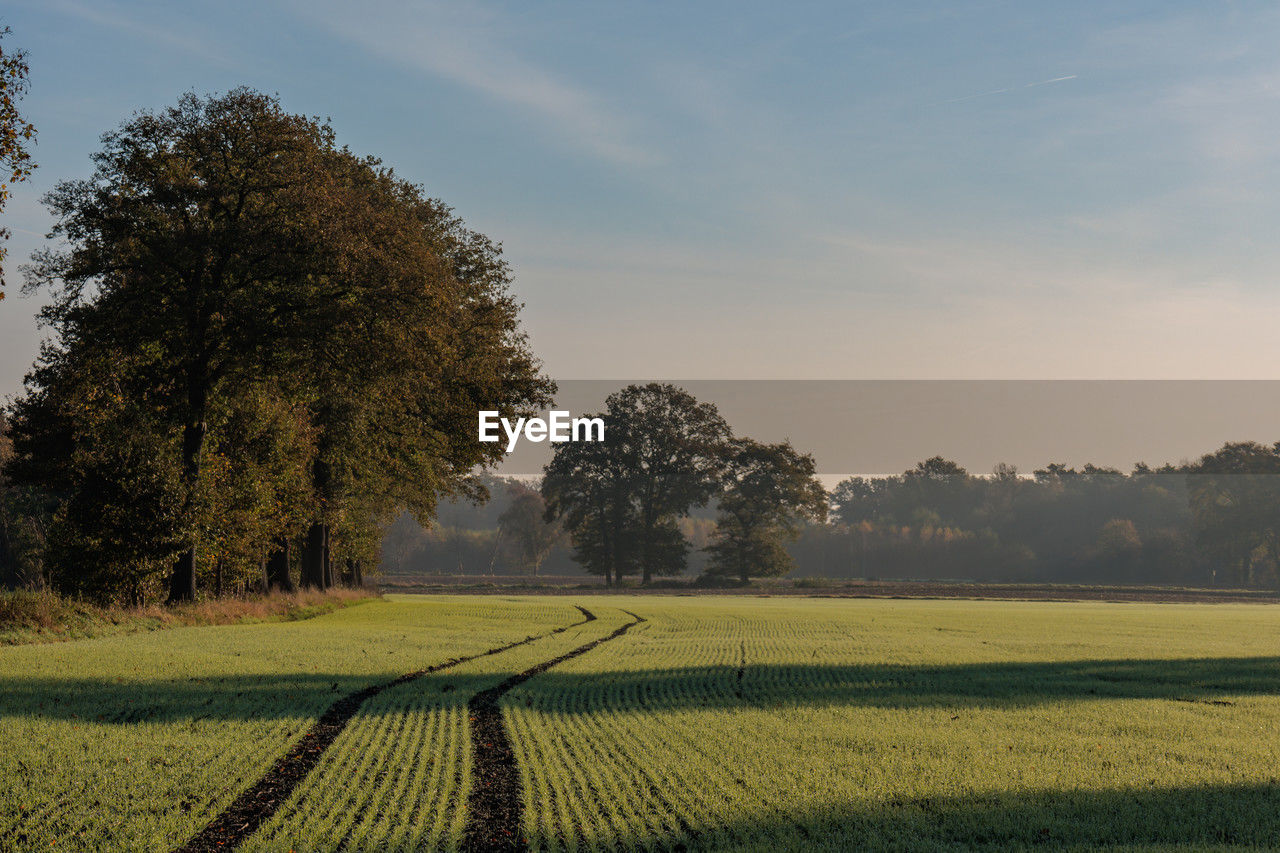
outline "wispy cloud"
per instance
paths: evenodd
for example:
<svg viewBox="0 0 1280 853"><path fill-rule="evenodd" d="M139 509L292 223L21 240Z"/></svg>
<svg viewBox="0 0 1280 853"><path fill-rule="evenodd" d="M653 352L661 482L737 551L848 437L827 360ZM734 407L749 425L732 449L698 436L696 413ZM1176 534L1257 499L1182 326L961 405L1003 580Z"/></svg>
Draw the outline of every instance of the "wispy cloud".
<svg viewBox="0 0 1280 853"><path fill-rule="evenodd" d="M356 9L345 4L307 2L295 6L298 13L315 21L338 36L352 40L374 54L451 81L534 116L565 141L604 160L628 166L655 163L655 155L630 140L626 122L598 96L518 55L491 19L473 7L464 10L398 2L381 3Z"/></svg>
<svg viewBox="0 0 1280 853"><path fill-rule="evenodd" d="M179 32L136 19L110 3L99 3L93 6L71 0L54 0L45 7L99 26L140 37L155 44L162 45L189 56L198 56L222 66L234 66L236 61L225 53L212 49L208 38L192 37Z"/></svg>
<svg viewBox="0 0 1280 853"><path fill-rule="evenodd" d="M1008 87L951 99L934 102L925 106L934 106L956 103L1002 94L1010 93L1046 85L1077 79L1078 75L1070 74L1013 87Z"/></svg>

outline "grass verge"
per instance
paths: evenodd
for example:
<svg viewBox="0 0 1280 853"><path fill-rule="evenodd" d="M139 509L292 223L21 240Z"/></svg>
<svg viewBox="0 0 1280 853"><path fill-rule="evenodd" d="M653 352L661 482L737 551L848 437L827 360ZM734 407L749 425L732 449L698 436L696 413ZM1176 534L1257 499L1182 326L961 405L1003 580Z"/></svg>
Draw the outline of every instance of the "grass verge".
<svg viewBox="0 0 1280 853"><path fill-rule="evenodd" d="M172 627L290 621L310 618L373 599L374 595L364 590L333 589L326 591L312 591L214 599L171 606L155 605L131 608L103 606L63 597L51 592L0 591L0 646L50 642L158 630Z"/></svg>

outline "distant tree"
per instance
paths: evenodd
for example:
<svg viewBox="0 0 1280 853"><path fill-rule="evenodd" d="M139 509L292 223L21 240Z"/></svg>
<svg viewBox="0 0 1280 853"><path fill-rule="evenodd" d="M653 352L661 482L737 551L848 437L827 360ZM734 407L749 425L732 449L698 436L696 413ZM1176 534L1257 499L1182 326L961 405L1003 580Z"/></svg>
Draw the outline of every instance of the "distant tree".
<svg viewBox="0 0 1280 853"><path fill-rule="evenodd" d="M1136 466L1130 476L1110 467L1089 464L1077 469L1056 462L1036 471L1033 478L1022 477L1012 466L998 464L988 477L971 476L955 463L936 456L897 476L848 479L832 492L833 513L840 523L822 542L823 555L817 557L819 537L806 532L806 540L789 551L819 562L803 566L803 571L837 572L854 565L856 574L907 577L969 577L996 580L1107 581L1123 574L1125 581L1192 583L1204 578L1204 548L1194 548L1192 514L1188 507L1187 476L1171 466ZM1136 550L1109 551L1100 545L1103 528L1113 519L1128 519L1140 544ZM1261 568L1255 544L1246 553ZM1110 532L1104 541L1118 543Z"/></svg>
<svg viewBox="0 0 1280 853"><path fill-rule="evenodd" d="M980 511L983 521L989 526L998 527L1005 526L1013 519L1017 502L1024 485L1016 466L1005 463L999 463L993 467L992 473L980 491L985 494L985 499Z"/></svg>
<svg viewBox="0 0 1280 853"><path fill-rule="evenodd" d="M515 563L536 577L540 567L552 550L560 541L563 534L559 525L546 519L546 502L538 491L513 483L511 501L499 518L499 530Z"/></svg>
<svg viewBox="0 0 1280 853"><path fill-rule="evenodd" d="M562 518L574 541L576 556L590 572L605 575L606 583L619 581L626 574L638 572L646 585L657 575L677 575L686 569L688 544L675 522L693 506L703 506L719 487L723 448L731 433L714 405L699 402L684 390L666 383L627 386L606 399L604 442L569 442L558 445L543 482L550 518Z"/></svg>
<svg viewBox="0 0 1280 853"><path fill-rule="evenodd" d="M1274 565L1280 560L1280 444L1269 446L1251 442L1228 443L1213 453L1204 456L1188 469L1188 500L1194 520L1196 541L1201 549L1223 569L1223 579L1230 583L1255 585L1256 559L1260 557Z"/></svg>
<svg viewBox="0 0 1280 853"><path fill-rule="evenodd" d="M635 503L635 536L639 569L644 584L648 584L654 575L672 575L684 572L687 547L682 536L672 535L676 519L694 506L703 506L719 488L724 448L730 437L730 429L713 404L699 402L684 390L669 384L630 385L606 399L612 433L606 432L606 442L623 473L623 477Z"/></svg>
<svg viewBox="0 0 1280 853"><path fill-rule="evenodd" d="M4 49L3 39L11 34L10 27L0 28L0 213L2 213L10 195L10 184L27 180L35 166L28 149L36 134L35 127L22 116L18 105L28 89L29 68L25 51ZM8 228L0 226L0 301L5 297L4 264L7 254L5 243L10 235Z"/></svg>
<svg viewBox="0 0 1280 853"><path fill-rule="evenodd" d="M724 487L718 499L719 515L713 541L709 548L708 574L735 577L744 584L753 576L780 576L793 569L793 562L783 545L797 538L802 520L825 521L827 510L827 494L814 475L815 465L812 455L797 453L789 443L765 444L749 439L740 438L731 441L725 455Z"/></svg>
<svg viewBox="0 0 1280 853"><path fill-rule="evenodd" d="M625 576L633 573L638 563L636 509L625 468L615 456L616 448L611 444L612 420L607 413L587 417L601 417L605 423L605 442L569 442L556 445L552 459L545 470L540 489L546 503L546 518L548 522L560 520L574 544L574 557L588 573L602 576L607 587L620 583Z"/></svg>
<svg viewBox="0 0 1280 853"><path fill-rule="evenodd" d="M835 517L840 523L851 526L866 521L872 521L880 514L881 510L877 503L877 498L883 492L884 479L867 478L855 476L840 481L831 492L830 499Z"/></svg>
<svg viewBox="0 0 1280 853"><path fill-rule="evenodd" d="M1133 522L1128 519L1113 519L1104 524L1100 531L1097 544L1099 549L1105 557L1112 559L1131 557L1141 549L1142 541L1137 529Z"/></svg>

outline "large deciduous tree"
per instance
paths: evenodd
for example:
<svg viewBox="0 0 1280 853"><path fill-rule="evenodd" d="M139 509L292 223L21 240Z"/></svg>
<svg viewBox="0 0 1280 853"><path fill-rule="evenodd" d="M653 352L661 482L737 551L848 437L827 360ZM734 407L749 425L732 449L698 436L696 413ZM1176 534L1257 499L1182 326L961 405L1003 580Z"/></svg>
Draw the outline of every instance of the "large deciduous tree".
<svg viewBox="0 0 1280 853"><path fill-rule="evenodd" d="M688 545L675 522L693 506L703 506L719 487L722 449L730 436L730 429L713 404L702 403L682 389L669 384L630 385L606 398L605 439L600 444L568 443L558 446L543 483L552 517L564 516L580 559L588 568L616 581L627 573L638 572L646 585L657 575L675 575L685 570Z"/></svg>
<svg viewBox="0 0 1280 853"><path fill-rule="evenodd" d="M63 339L106 359L116 352L147 352L146 397L160 425L181 430L178 452L186 546L173 564L169 600L190 600L195 594L198 534L192 524L211 408L235 383L258 378L290 341L289 327L315 297L315 284L332 264L328 256L342 250L326 239L333 210L326 160L335 148L329 127L284 111L275 99L243 88L219 97L184 96L174 108L139 114L103 137L103 148L93 156L96 168L90 179L61 182L45 199L59 220L54 231L69 243L67 251L42 253L31 269L30 286L51 286L57 298L43 315Z"/></svg>
<svg viewBox="0 0 1280 853"><path fill-rule="evenodd" d="M783 545L797 538L802 520L825 521L828 495L814 475L815 465L812 455L799 453L788 443L766 444L745 438L732 440L725 454L724 488L718 499L719 514L712 544L706 549L710 554L707 574L734 577L745 585L752 576L780 576L791 570L793 562Z"/></svg>
<svg viewBox="0 0 1280 853"><path fill-rule="evenodd" d="M306 528L302 581L317 587L333 583L330 551L342 551L353 579L376 549L378 525L405 506L426 519L440 493L480 494L471 471L496 462L501 450L474 440L474 411L483 408L524 415L547 403L552 389L521 332L508 269L494 243L467 229L448 209L377 163L336 147L329 125L285 112L276 99L242 88L217 97L184 96L173 109L140 114L105 136L90 180L62 182L47 198L69 248L40 255L28 273L30 287L50 286L56 298L43 317L56 333L14 413L19 471L55 467L64 508L103 481L99 464L88 481L71 462L101 439L97 425L117 410L145 425L160 484L176 489L178 509L158 516L177 527L169 589L171 602L194 597L198 572L231 560L265 574L268 586L288 588L289 538ZM156 536L148 560L173 547L173 536ZM126 471L137 455L107 460ZM110 377L113 395L103 396L99 377Z"/></svg>
<svg viewBox="0 0 1280 853"><path fill-rule="evenodd" d="M720 486L722 449L730 437L730 429L713 404L700 402L687 392L670 384L630 385L606 399L613 433L605 439L614 450L635 503L637 561L643 584L648 584L654 575L674 575L684 571L687 546L674 521L691 507L704 505Z"/></svg>
<svg viewBox="0 0 1280 853"><path fill-rule="evenodd" d="M333 582L332 554L341 541L348 560L369 559L375 550L372 522L405 507L428 523L440 494L484 497L471 472L498 462L501 448L474 440L475 411L490 408L511 417L532 415L536 409L549 404L554 385L542 375L518 323L519 305L511 294L511 272L497 244L470 229L445 205L373 161L348 158L343 166L345 229L361 236L361 244L329 278L331 311L319 314L309 336L296 347L314 392L310 410L320 439L311 475L319 502L302 552L303 584L323 587Z"/></svg>

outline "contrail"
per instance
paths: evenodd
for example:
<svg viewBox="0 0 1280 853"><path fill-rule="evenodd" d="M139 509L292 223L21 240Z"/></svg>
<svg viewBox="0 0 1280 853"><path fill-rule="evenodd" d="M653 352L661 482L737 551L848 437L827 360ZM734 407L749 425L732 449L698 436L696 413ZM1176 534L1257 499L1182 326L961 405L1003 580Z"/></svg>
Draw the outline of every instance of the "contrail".
<svg viewBox="0 0 1280 853"><path fill-rule="evenodd" d="M984 97L1016 91L1020 89L1030 88L1078 78L1077 74L1071 74L1031 83L1018 87L1012 87L999 89L967 96L930 103L925 106L932 106L962 102Z"/></svg>
<svg viewBox="0 0 1280 853"><path fill-rule="evenodd" d="M1022 88L1029 88L1063 81L1077 78L1078 75L1072 74L1053 78L1033 83L1027 84Z"/></svg>

